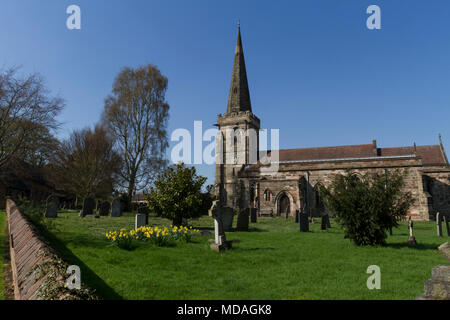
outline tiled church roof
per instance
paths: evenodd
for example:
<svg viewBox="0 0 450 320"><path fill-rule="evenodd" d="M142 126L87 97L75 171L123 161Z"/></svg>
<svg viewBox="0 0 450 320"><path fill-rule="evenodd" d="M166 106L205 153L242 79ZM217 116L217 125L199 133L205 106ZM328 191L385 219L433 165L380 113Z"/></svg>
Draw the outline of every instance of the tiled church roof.
<svg viewBox="0 0 450 320"><path fill-rule="evenodd" d="M279 161L283 162L333 160L348 159L350 160L362 158L383 157L396 157L417 155L422 158L422 163L425 165L448 165L440 145L402 147L382 148L377 148L375 140L374 143L370 144L339 146L311 148L285 149L279 150Z"/></svg>
<svg viewBox="0 0 450 320"><path fill-rule="evenodd" d="M417 155L421 157L423 165L440 164L445 165L446 161L440 146L438 145L430 145L428 146L417 146L416 151ZM396 156L410 154L414 154L414 147L396 147L394 148L380 148L380 156Z"/></svg>

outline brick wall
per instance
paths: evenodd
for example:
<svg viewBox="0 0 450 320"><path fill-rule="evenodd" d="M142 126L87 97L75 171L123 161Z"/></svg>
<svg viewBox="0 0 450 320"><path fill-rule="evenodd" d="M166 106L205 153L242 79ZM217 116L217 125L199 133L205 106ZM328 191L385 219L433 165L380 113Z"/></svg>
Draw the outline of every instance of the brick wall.
<svg viewBox="0 0 450 320"><path fill-rule="evenodd" d="M24 216L19 210L14 201L6 199L6 209L10 239L10 245L11 267L13 275L14 289L15 300L36 300L57 299L61 300L90 299L96 298L89 289L83 288L79 290L70 290L64 287L67 275L64 273L68 266L45 241L39 234L37 230Z"/></svg>

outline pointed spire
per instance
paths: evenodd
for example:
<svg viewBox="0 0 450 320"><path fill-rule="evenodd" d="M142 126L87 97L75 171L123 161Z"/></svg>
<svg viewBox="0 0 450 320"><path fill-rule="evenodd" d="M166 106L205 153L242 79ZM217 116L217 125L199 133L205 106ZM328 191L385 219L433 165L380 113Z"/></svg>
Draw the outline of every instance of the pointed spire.
<svg viewBox="0 0 450 320"><path fill-rule="evenodd" d="M243 111L252 111L251 106L245 63L243 50L240 29L240 22L238 22L238 31L237 42L235 52L234 63L233 67L231 84L229 94L228 104L227 109L227 113Z"/></svg>

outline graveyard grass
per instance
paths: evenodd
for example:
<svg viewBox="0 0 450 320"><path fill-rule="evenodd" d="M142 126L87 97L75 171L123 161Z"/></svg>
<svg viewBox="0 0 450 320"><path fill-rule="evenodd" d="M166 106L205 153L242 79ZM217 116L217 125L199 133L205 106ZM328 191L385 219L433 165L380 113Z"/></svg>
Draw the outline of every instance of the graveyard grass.
<svg viewBox="0 0 450 320"><path fill-rule="evenodd" d="M134 215L126 213L120 218L103 217L99 219L89 218L80 219L75 212L59 212L54 229L46 233L47 238L69 263L79 265L81 269L81 279L106 299L305 299L414 299L423 293L425 280L430 279L432 266L448 263L436 248L450 238L436 236L435 222L415 222L415 235L418 242L418 247L407 247L408 224L404 221L388 240L388 245L383 247L358 247L349 241L333 219L332 228L325 231L320 230L319 220L310 226L311 232L301 234L293 219L273 218L259 219L257 223L250 223L250 232L227 232L227 239L240 239L233 246L233 250L220 254L209 249L209 239L214 237L213 220L208 215L189 222L197 228L210 231L210 236L197 236L192 243L180 243L173 247L159 247L146 243L137 243L137 247L130 252L113 246L105 239L105 232L122 228L133 229ZM369 265L378 265L381 269L381 290L369 290L365 284L369 275L366 271ZM150 216L150 225L170 225L170 220Z"/></svg>
<svg viewBox="0 0 450 320"><path fill-rule="evenodd" d="M5 257L6 251L7 249L5 245L6 244L5 233L6 224L5 223L6 217L5 212L0 210L0 260L1 258L0 267L0 300L4 300L4 294L5 290L4 281Z"/></svg>

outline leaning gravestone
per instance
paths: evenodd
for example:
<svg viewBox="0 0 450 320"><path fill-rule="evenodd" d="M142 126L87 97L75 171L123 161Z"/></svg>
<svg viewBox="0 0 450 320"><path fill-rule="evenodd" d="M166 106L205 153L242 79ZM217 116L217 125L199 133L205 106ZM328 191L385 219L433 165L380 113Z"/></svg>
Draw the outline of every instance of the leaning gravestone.
<svg viewBox="0 0 450 320"><path fill-rule="evenodd" d="M237 231L248 231L249 225L249 214L250 208L246 208L242 210L241 210L238 216L237 223Z"/></svg>
<svg viewBox="0 0 450 320"><path fill-rule="evenodd" d="M96 205L95 202L92 198L88 197L84 199L82 210L80 214L81 217L84 217L88 215L93 215L93 211Z"/></svg>
<svg viewBox="0 0 450 320"><path fill-rule="evenodd" d="M122 210L121 203L120 199L114 199L112 203L111 216L112 217L121 217L122 215Z"/></svg>
<svg viewBox="0 0 450 320"><path fill-rule="evenodd" d="M144 214L136 214L135 219L135 229L137 229L141 227L143 227L147 225L147 216Z"/></svg>
<svg viewBox="0 0 450 320"><path fill-rule="evenodd" d="M309 230L309 219L307 214L305 213L299 213L300 231L303 232L308 232Z"/></svg>
<svg viewBox="0 0 450 320"><path fill-rule="evenodd" d="M442 223L441 214L438 212L437 211L436 218L436 224L437 230L437 234L440 238L442 235Z"/></svg>
<svg viewBox="0 0 450 320"><path fill-rule="evenodd" d="M54 196L50 196L47 200L46 210L45 217L50 218L55 218L57 217L57 213L59 206L59 201L58 197Z"/></svg>

